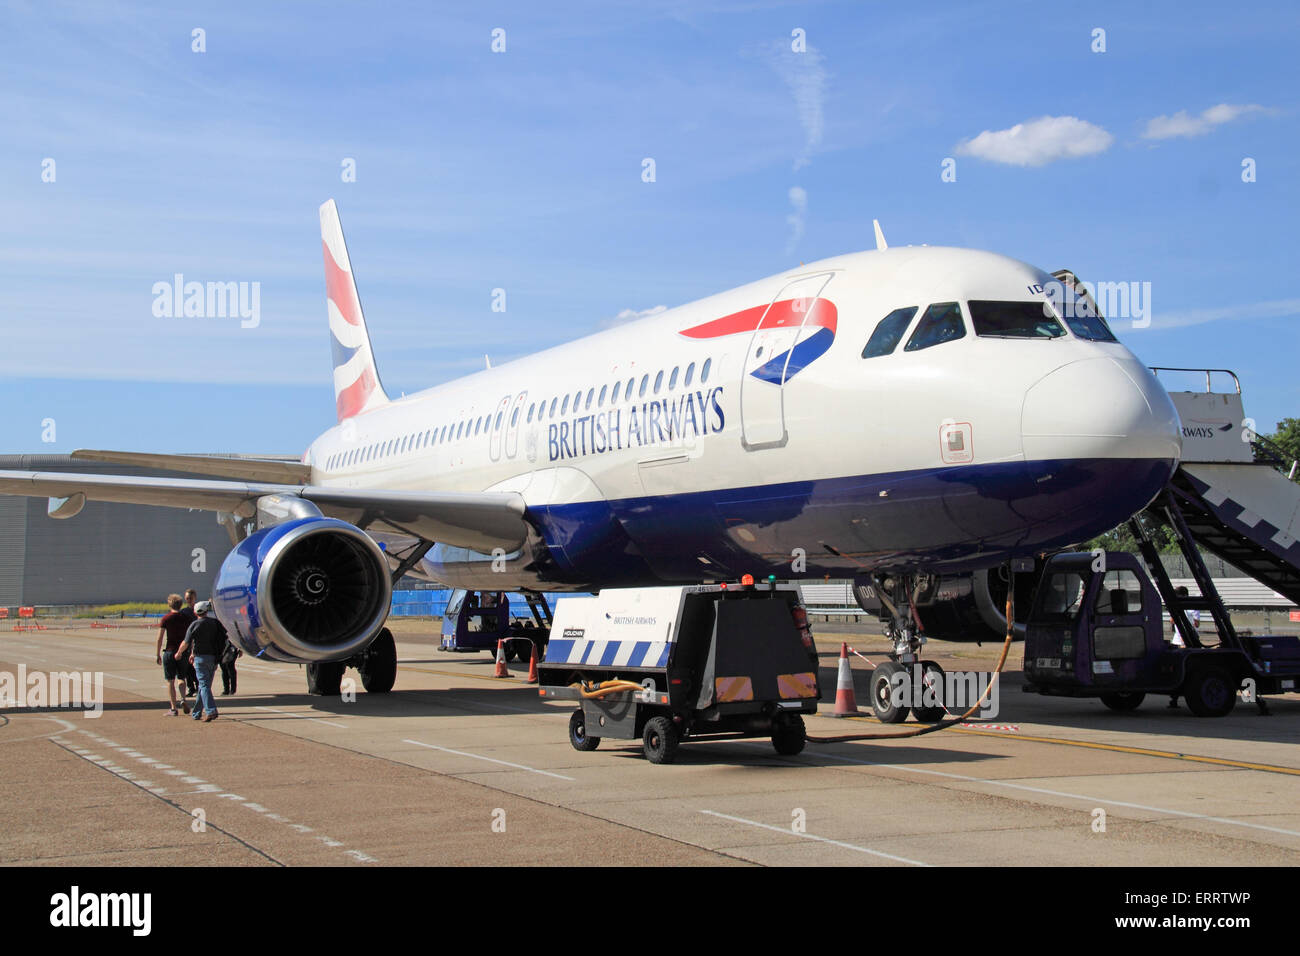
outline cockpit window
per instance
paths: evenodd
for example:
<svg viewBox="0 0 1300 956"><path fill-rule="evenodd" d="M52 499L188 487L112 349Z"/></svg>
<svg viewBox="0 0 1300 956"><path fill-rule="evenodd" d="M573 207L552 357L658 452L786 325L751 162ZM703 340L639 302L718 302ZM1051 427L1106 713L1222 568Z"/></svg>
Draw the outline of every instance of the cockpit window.
<svg viewBox="0 0 1300 956"><path fill-rule="evenodd" d="M927 309L905 347L904 351L916 351L961 338L965 336L965 328L958 303L953 302L932 304Z"/></svg>
<svg viewBox="0 0 1300 956"><path fill-rule="evenodd" d="M1066 336L1065 330L1042 301L1004 301L971 300L968 305L977 336L1005 338L1054 338Z"/></svg>
<svg viewBox="0 0 1300 956"><path fill-rule="evenodd" d="M878 323L862 353L863 358L874 357L891 354L899 342L919 307L913 306L894 310Z"/></svg>
<svg viewBox="0 0 1300 956"><path fill-rule="evenodd" d="M1079 295L1069 288L1062 286L1062 294L1052 296L1051 300L1057 314L1061 316L1074 334L1080 338L1089 341L1113 342L1117 340L1105 321L1091 305L1089 298Z"/></svg>

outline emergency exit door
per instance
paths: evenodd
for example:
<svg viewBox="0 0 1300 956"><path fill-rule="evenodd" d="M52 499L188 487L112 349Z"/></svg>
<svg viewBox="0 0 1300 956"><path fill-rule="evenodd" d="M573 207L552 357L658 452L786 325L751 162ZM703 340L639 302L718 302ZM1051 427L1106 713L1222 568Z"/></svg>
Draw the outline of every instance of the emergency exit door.
<svg viewBox="0 0 1300 956"><path fill-rule="evenodd" d="M822 273L793 280L781 289L766 309L750 340L746 356L740 389L742 444L748 450L784 445L787 438L785 419L785 383L794 370L790 366L791 353L807 332L808 319L816 312L819 298L833 274Z"/></svg>

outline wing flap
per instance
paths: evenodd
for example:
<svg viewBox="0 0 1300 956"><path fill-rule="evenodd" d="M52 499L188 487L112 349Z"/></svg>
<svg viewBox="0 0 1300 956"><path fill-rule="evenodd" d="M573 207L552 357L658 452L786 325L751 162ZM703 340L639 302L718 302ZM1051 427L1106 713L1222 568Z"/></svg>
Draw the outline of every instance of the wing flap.
<svg viewBox="0 0 1300 956"><path fill-rule="evenodd" d="M246 481L305 484L311 480L311 467L293 459L257 458L187 455L80 449L71 453L72 458L152 469L192 473Z"/></svg>

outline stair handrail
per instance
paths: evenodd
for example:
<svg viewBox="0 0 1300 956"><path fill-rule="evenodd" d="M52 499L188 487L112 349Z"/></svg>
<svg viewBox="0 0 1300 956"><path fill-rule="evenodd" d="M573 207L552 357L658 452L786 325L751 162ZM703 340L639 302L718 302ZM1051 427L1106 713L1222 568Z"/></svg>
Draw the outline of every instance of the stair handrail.
<svg viewBox="0 0 1300 956"><path fill-rule="evenodd" d="M1210 368L1201 368L1162 367L1151 366L1151 370L1158 379L1160 371L1173 372L1190 372L1201 373L1205 374L1206 393L1214 393L1211 384L1211 373L1223 373L1229 375L1233 381L1236 394L1241 395L1240 380L1234 371L1228 369Z"/></svg>

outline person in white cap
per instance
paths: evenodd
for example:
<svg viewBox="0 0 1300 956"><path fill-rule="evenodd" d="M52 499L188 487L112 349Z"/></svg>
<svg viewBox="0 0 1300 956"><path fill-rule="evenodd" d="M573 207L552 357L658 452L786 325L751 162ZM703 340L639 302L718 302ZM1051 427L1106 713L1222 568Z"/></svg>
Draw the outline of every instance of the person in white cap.
<svg viewBox="0 0 1300 956"><path fill-rule="evenodd" d="M176 659L180 660L187 653L194 666L198 682L198 696L193 714L193 720L214 721L218 715L212 692L212 680L216 666L217 656L227 640L227 633L223 625L211 612L211 601L204 600L197 603L194 609L197 619L187 630L183 643L176 653Z"/></svg>

